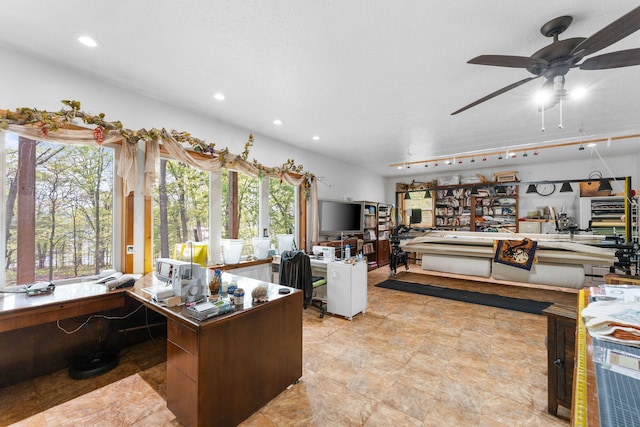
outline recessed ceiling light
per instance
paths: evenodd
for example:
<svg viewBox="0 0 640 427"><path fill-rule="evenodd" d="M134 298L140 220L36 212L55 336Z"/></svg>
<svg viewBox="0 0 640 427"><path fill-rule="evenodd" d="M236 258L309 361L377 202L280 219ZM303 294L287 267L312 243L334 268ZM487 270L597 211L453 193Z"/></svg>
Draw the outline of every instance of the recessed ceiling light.
<svg viewBox="0 0 640 427"><path fill-rule="evenodd" d="M216 93L214 96L215 99L221 101L225 99L225 98L224 94L220 93Z"/></svg>
<svg viewBox="0 0 640 427"><path fill-rule="evenodd" d="M311 138L315 141L317 141L321 138L320 137L316 135Z"/></svg>
<svg viewBox="0 0 640 427"><path fill-rule="evenodd" d="M90 47L97 47L99 43L98 42L97 40L91 37L84 34L74 34L77 38L78 41L85 46Z"/></svg>
<svg viewBox="0 0 640 427"><path fill-rule="evenodd" d="M275 119L273 122L273 124L277 125L281 125L283 123L282 120L278 119Z"/></svg>

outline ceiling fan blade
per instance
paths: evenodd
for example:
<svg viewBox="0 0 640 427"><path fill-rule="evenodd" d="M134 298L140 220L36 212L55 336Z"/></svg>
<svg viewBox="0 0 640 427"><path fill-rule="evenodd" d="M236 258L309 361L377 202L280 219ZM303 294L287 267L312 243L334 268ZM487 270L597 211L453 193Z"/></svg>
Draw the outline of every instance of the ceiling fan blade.
<svg viewBox="0 0 640 427"><path fill-rule="evenodd" d="M528 57L503 55L481 55L468 61L468 63L473 64L496 66L519 68L532 68L535 66L544 66L548 65L547 60Z"/></svg>
<svg viewBox="0 0 640 427"><path fill-rule="evenodd" d="M640 6L631 11L600 30L574 48L571 54L581 56L587 56L607 47L637 31L640 27Z"/></svg>
<svg viewBox="0 0 640 427"><path fill-rule="evenodd" d="M535 79L539 78L541 76L536 76L534 77L529 77L498 90L484 97L479 99L472 103L450 114L455 115L477 105L515 88L528 82Z"/></svg>
<svg viewBox="0 0 640 427"><path fill-rule="evenodd" d="M624 50L601 55L586 60L578 66L583 70L596 70L607 69L631 66L640 65L640 48L636 48L634 49Z"/></svg>

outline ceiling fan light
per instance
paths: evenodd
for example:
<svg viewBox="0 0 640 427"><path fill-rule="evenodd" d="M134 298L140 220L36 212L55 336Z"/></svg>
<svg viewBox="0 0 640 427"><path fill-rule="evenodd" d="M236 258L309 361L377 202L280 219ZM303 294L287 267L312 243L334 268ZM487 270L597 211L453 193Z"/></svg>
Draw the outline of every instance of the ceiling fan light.
<svg viewBox="0 0 640 427"><path fill-rule="evenodd" d="M534 96L534 101L536 105L544 105L551 101L553 95L553 91L547 88L547 89L543 88L536 92Z"/></svg>
<svg viewBox="0 0 640 427"><path fill-rule="evenodd" d="M561 188L559 192L573 192L573 189L570 183L568 182L564 182L561 187Z"/></svg>
<svg viewBox="0 0 640 427"><path fill-rule="evenodd" d="M583 99L587 96L588 92L586 88L584 87L578 87L573 89L572 89L570 93L571 98L575 100L579 100Z"/></svg>

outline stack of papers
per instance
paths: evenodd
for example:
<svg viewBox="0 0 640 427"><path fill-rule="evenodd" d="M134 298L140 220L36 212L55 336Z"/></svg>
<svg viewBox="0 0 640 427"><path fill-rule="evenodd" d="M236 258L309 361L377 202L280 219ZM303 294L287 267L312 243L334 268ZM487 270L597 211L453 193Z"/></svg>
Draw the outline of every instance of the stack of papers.
<svg viewBox="0 0 640 427"><path fill-rule="evenodd" d="M640 347L640 287L631 285L602 285L591 289L590 303L582 312L586 328L592 337L603 340L633 346Z"/></svg>

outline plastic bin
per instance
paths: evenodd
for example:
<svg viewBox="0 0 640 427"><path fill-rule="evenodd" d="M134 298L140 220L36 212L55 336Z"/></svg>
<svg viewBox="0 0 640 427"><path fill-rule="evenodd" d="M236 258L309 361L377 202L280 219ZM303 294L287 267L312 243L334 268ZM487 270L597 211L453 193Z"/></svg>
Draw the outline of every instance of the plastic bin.
<svg viewBox="0 0 640 427"><path fill-rule="evenodd" d="M253 255L255 259L262 260L268 258L269 254L270 242L270 238L266 237L252 237L253 251Z"/></svg>
<svg viewBox="0 0 640 427"><path fill-rule="evenodd" d="M278 254L282 254L285 251L289 251L293 250L293 241L294 237L293 234L279 234L277 235L278 245Z"/></svg>
<svg viewBox="0 0 640 427"><path fill-rule="evenodd" d="M225 264L237 264L240 262L244 241L241 239L222 239L222 250Z"/></svg>

